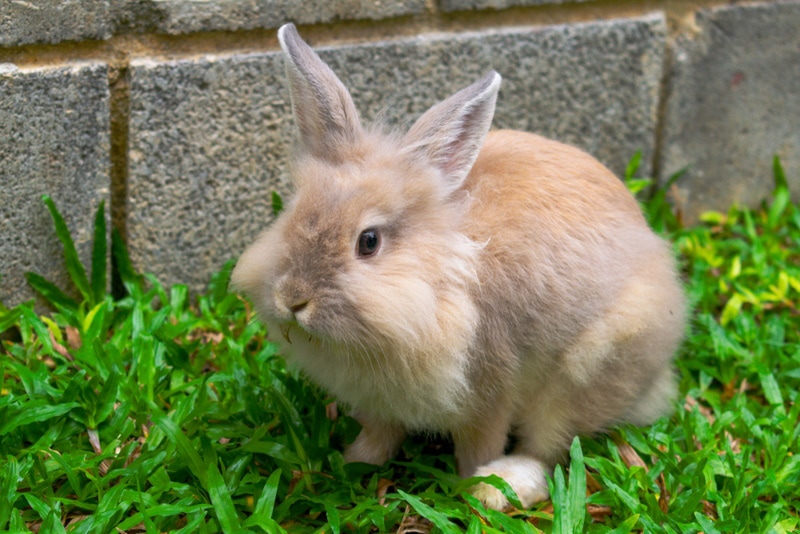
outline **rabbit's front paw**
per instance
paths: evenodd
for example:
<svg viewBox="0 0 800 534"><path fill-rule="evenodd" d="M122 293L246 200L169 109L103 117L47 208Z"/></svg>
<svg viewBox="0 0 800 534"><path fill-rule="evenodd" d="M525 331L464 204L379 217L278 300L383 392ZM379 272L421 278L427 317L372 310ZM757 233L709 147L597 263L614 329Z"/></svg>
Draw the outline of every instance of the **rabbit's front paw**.
<svg viewBox="0 0 800 534"><path fill-rule="evenodd" d="M352 444L345 448L344 457L346 462L360 462L377 465L381 465L395 456L405 436L405 431L398 426L376 422L367 422L361 419L362 430Z"/></svg>
<svg viewBox="0 0 800 534"><path fill-rule="evenodd" d="M505 480L515 492L523 507L528 508L535 503L548 499L549 493L545 474L547 470L542 463L530 457L521 455L511 455L499 458L477 469L475 476L483 476L496 475ZM509 501L498 488L486 483L480 483L472 488L472 494L477 498L488 508L501 511L509 506Z"/></svg>

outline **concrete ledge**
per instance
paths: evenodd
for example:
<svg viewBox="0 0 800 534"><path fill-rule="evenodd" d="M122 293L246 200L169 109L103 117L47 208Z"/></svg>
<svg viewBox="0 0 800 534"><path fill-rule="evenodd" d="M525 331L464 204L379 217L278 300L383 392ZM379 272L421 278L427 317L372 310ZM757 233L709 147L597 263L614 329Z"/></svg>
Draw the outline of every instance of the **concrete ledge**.
<svg viewBox="0 0 800 534"><path fill-rule="evenodd" d="M157 2L144 2L133 0L113 0L117 3L116 16L120 23L134 15L138 25L145 24L159 31L174 34L218 30L238 30L260 28L276 28L284 23L292 21L298 24L330 23L338 20L379 19L422 13L425 8L425 0L396 0L386 1L364 0L319 0L309 1L287 0L215 0L200 2L181 0L161 0Z"/></svg>
<svg viewBox="0 0 800 534"><path fill-rule="evenodd" d="M81 66L20 71L7 67L0 75L0 162L0 273L0 301L12 306L32 296L24 277L26 271L35 271L63 288L69 287L60 245L56 237L50 217L40 198L44 193L52 196L70 228L82 259L89 264L94 213L100 201L109 197L109 98L106 66L100 63Z"/></svg>
<svg viewBox="0 0 800 534"><path fill-rule="evenodd" d="M275 189L285 192L285 173L294 129L280 54L256 54L161 63L140 60L132 65L128 229L132 257L137 266L159 276L166 283L185 283L198 290L224 262L238 255L270 221L270 192ZM636 150L643 150L647 162L652 144L665 34L664 17L656 15L639 19L543 28L520 28L468 34L423 35L412 39L323 49L320 53L349 87L363 117L395 125L411 122L432 104L474 81L493 67L505 77L498 102L495 126L535 131L586 148L619 173Z"/></svg>
<svg viewBox="0 0 800 534"><path fill-rule="evenodd" d="M180 0L98 0L70 2L59 0L3 0L0 4L0 46L18 46L37 43L56 43L68 41L109 39L113 34L129 32L155 32L171 34L182 34L206 31L231 31L261 28L277 28L283 23L291 21L301 24L331 23L340 20L377 20L423 13L425 9L425 0L319 0L309 1L287 0L206 0L202 1Z"/></svg>
<svg viewBox="0 0 800 534"><path fill-rule="evenodd" d="M592 1L594 0L439 0L439 4L441 9L446 12L465 10L492 9L502 9L520 6L535 6L551 4L560 4Z"/></svg>
<svg viewBox="0 0 800 534"><path fill-rule="evenodd" d="M800 33L800 2L784 2L771 4L727 7L697 13L697 35L681 37L676 44L662 144L662 179L687 166L688 172L679 182L679 205L691 222L705 209L726 210L733 202L758 203L772 190L772 159L776 154L781 157L793 191L800 192Z"/></svg>

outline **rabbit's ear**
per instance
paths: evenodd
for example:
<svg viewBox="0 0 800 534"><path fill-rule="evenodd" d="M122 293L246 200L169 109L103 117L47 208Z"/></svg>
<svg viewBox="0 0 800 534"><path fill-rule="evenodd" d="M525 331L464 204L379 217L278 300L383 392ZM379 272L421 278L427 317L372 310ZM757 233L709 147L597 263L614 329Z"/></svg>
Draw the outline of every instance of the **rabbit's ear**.
<svg viewBox="0 0 800 534"><path fill-rule="evenodd" d="M346 152L341 149L350 146L361 138L362 130L357 111L350 95L346 88L333 72L301 38L293 24L289 23L281 27L278 32L278 37L286 58L286 70L289 83L293 111L303 145L313 156L332 161L340 161Z"/></svg>
<svg viewBox="0 0 800 534"><path fill-rule="evenodd" d="M407 150L427 158L433 165L441 170L443 178L448 181L444 186L451 191L458 189L468 174L482 146L490 128L501 78L497 72L491 71L481 79L447 99L437 104L420 117L405 136L403 142Z"/></svg>

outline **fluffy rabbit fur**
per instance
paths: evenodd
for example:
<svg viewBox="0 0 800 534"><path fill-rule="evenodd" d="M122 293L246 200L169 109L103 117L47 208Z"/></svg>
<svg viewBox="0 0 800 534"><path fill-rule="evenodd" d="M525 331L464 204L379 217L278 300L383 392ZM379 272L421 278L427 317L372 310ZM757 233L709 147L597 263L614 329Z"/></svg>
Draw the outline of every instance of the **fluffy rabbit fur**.
<svg viewBox="0 0 800 534"><path fill-rule="evenodd" d="M233 274L233 286L251 298L272 332L284 332L288 359L350 407L364 429L344 453L347 460L380 464L394 456L408 430L451 434L461 476L497 474L507 480L525 506L548 497L545 473L562 458L574 435L594 433L623 422L646 424L670 410L676 392L670 362L685 330L686 306L669 246L650 230L637 204L620 180L593 158L573 147L519 131L489 131L501 78L495 71L428 110L405 134L390 134L363 127L348 91L290 24L279 29L300 140L292 171L296 192L286 209L241 257ZM502 510L509 502L492 485L480 484L473 491L487 506ZM517 436L515 450L505 453L509 433Z"/></svg>

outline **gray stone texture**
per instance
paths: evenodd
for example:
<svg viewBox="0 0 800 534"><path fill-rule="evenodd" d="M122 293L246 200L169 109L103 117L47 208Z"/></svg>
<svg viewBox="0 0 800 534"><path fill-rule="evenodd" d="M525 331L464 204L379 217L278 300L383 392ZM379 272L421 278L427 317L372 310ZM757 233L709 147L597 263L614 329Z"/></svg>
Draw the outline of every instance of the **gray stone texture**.
<svg viewBox="0 0 800 534"><path fill-rule="evenodd" d="M662 180L685 166L689 171L678 181L677 202L690 222L706 209L726 210L734 202L754 204L765 198L773 186L772 159L777 153L781 158L791 187L796 195L800 189L800 1L756 5L741 5L698 12L696 19L696 34L678 39L674 55L674 64L669 90L661 152Z"/></svg>
<svg viewBox="0 0 800 534"><path fill-rule="evenodd" d="M283 61L277 53L164 63L136 61L131 65L128 201L128 238L132 260L140 270L154 273L166 283L185 283L199 291L208 280L210 275L236 254L264 228L271 215L270 193L276 188L285 193L282 183L288 158L287 147L294 128L288 95L284 87Z"/></svg>
<svg viewBox="0 0 800 534"><path fill-rule="evenodd" d="M286 191L286 162L294 128L280 53L159 63L143 61L132 64L128 230L132 256L138 267L155 273L166 283L186 283L198 290L225 261L238 255L270 221L270 191ZM430 106L495 68L504 76L494 126L538 132L583 147L619 173L636 150L644 150L644 161L650 161L665 36L665 21L661 15L639 19L466 34L426 35L404 40L324 49L319 52L350 89L363 118L380 120L393 127L411 122Z"/></svg>
<svg viewBox="0 0 800 534"><path fill-rule="evenodd" d="M288 0L212 0L200 2L183 0L112 0L114 4L114 17L120 29L146 29L175 34L203 31L232 30L242 30L260 28L276 28L284 23L292 21L298 24L330 23L339 20L380 19L422 13L425 8L425 0L319 0L308 1Z"/></svg>
<svg viewBox="0 0 800 534"><path fill-rule="evenodd" d="M559 4L585 2L594 0L439 0L439 5L441 10L446 12L466 10L491 9L503 9L520 6L536 6L552 4Z"/></svg>
<svg viewBox="0 0 800 534"><path fill-rule="evenodd" d="M109 0L76 1L54 0L1 0L0 5L0 46L15 46L36 43L56 43L64 41L105 39L112 35L109 14Z"/></svg>
<svg viewBox="0 0 800 534"><path fill-rule="evenodd" d="M37 43L57 43L65 41L109 39L113 34L129 32L154 32L178 34L206 31L228 31L276 28L290 20L298 24L330 23L340 20L377 20L423 13L425 9L425 0L206 0L93 0L89 1L49 0L0 0L0 46L18 46Z"/></svg>
<svg viewBox="0 0 800 534"><path fill-rule="evenodd" d="M23 274L28 271L37 272L66 290L69 286L60 243L57 239L49 213L41 200L43 194L50 194L66 220L84 262L90 261L94 214L100 201L109 198L109 98L106 66L100 63L77 66L29 70L2 69L0 76L0 276L0 301L11 306L32 297Z"/></svg>

